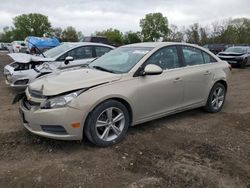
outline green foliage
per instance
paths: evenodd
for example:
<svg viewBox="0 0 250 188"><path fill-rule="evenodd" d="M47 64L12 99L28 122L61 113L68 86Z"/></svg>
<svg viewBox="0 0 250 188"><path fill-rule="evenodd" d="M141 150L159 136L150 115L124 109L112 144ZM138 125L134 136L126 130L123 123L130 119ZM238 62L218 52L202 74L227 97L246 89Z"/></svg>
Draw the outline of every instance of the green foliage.
<svg viewBox="0 0 250 188"><path fill-rule="evenodd" d="M32 13L28 14L23 14L14 18L13 20L14 28L12 31L13 33L13 39L18 40L23 40L28 36L36 36L41 37L45 34L47 34L51 32L52 31L51 24L49 21L47 16L41 14L35 13Z"/></svg>
<svg viewBox="0 0 250 188"><path fill-rule="evenodd" d="M63 29L59 27L55 28L53 28L51 33L51 37L55 37L61 40Z"/></svg>
<svg viewBox="0 0 250 188"><path fill-rule="evenodd" d="M120 33L120 31L116 29L111 28L100 32L98 31L94 34L97 36L103 36L107 37L108 40L111 44L116 45L122 45L123 43L123 35L121 31Z"/></svg>
<svg viewBox="0 0 250 188"><path fill-rule="evenodd" d="M229 19L215 22L205 27L197 23L191 25L185 29L184 26L181 30L175 25L171 25L169 29L167 16L166 18L160 13L149 13L140 21L141 32L133 32L131 31L123 33L117 29L111 28L100 32L96 32L95 35L100 36L105 36L111 44L118 46L125 44L137 43L143 41L169 41L180 42L184 41L201 45L212 43L237 44L250 44L250 19L246 18ZM83 39L83 33L70 26L63 30L61 27L52 28L47 16L35 13L23 14L13 18L14 27L5 27L0 35L0 41L7 42L11 42L14 40L24 40L26 37L31 35L41 37L45 34L49 36L54 36L62 41L69 42L76 42Z"/></svg>
<svg viewBox="0 0 250 188"><path fill-rule="evenodd" d="M13 32L12 28L6 27L3 28L3 33L0 34L0 41L3 42L12 42L13 40Z"/></svg>
<svg viewBox="0 0 250 188"><path fill-rule="evenodd" d="M123 43L126 44L140 43L141 42L140 33L141 32L136 32L128 31L130 32L126 32L123 37Z"/></svg>
<svg viewBox="0 0 250 188"><path fill-rule="evenodd" d="M229 20L227 25L219 37L223 43L238 44L243 44L245 43L250 44L250 19L244 18L236 18L238 19L230 20Z"/></svg>
<svg viewBox="0 0 250 188"><path fill-rule="evenodd" d="M150 13L145 16L145 18L141 19L140 22L140 26L142 30L141 33L142 33L143 41L158 41L161 39L167 38L168 34L169 34L168 21L167 17L165 17L161 14L163 13Z"/></svg>
<svg viewBox="0 0 250 188"><path fill-rule="evenodd" d="M77 32L75 28L71 26L68 26L67 28L63 30L61 37L61 40L64 42L77 42L79 41Z"/></svg>
<svg viewBox="0 0 250 188"><path fill-rule="evenodd" d="M80 31L77 32L78 39L79 41L83 41L84 37L83 33Z"/></svg>

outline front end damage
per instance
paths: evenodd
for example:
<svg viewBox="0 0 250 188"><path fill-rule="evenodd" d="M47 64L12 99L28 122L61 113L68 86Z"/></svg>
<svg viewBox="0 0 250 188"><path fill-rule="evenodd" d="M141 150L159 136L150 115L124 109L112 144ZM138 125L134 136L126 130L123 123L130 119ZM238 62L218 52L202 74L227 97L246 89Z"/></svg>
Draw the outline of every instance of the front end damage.
<svg viewBox="0 0 250 188"><path fill-rule="evenodd" d="M6 84L14 88L25 89L30 82L31 82L38 77L44 74L46 74L52 72L53 68L48 64L50 63L44 63L52 60L50 59L37 56L33 56L28 54L8 54L14 61L14 62L4 67L4 72L5 80Z"/></svg>

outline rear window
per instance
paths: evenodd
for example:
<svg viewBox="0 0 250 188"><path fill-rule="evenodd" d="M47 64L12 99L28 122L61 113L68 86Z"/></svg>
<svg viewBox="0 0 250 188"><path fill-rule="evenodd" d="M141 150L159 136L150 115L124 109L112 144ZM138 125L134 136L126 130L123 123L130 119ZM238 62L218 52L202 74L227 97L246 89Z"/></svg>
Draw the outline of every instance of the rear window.
<svg viewBox="0 0 250 188"><path fill-rule="evenodd" d="M188 66L190 66L202 64L206 64L216 62L218 61L213 57L207 53L197 48L189 46L183 46L182 49L184 57L185 64Z"/></svg>

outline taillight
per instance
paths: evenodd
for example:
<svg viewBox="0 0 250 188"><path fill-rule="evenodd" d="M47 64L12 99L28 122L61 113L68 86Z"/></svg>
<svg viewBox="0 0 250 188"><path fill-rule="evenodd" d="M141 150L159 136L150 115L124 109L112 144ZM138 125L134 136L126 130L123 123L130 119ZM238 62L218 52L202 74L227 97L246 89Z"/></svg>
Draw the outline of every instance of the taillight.
<svg viewBox="0 0 250 188"><path fill-rule="evenodd" d="M20 48L20 46L16 46L16 48Z"/></svg>

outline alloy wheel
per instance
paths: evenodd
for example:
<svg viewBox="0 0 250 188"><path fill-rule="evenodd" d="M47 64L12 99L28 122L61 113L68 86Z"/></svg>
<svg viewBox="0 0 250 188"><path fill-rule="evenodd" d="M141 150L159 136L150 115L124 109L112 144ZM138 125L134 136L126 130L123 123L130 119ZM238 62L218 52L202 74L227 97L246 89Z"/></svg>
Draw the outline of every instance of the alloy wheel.
<svg viewBox="0 0 250 188"><path fill-rule="evenodd" d="M119 136L122 132L125 126L125 117L123 112L119 108L113 107L109 107L102 112L97 119L95 126L96 133L99 138L100 139L104 141L112 141L119 137Z"/></svg>
<svg viewBox="0 0 250 188"><path fill-rule="evenodd" d="M212 107L216 110L220 109L224 102L225 96L225 92L223 88L219 87L215 89L212 96L212 102L211 100Z"/></svg>

